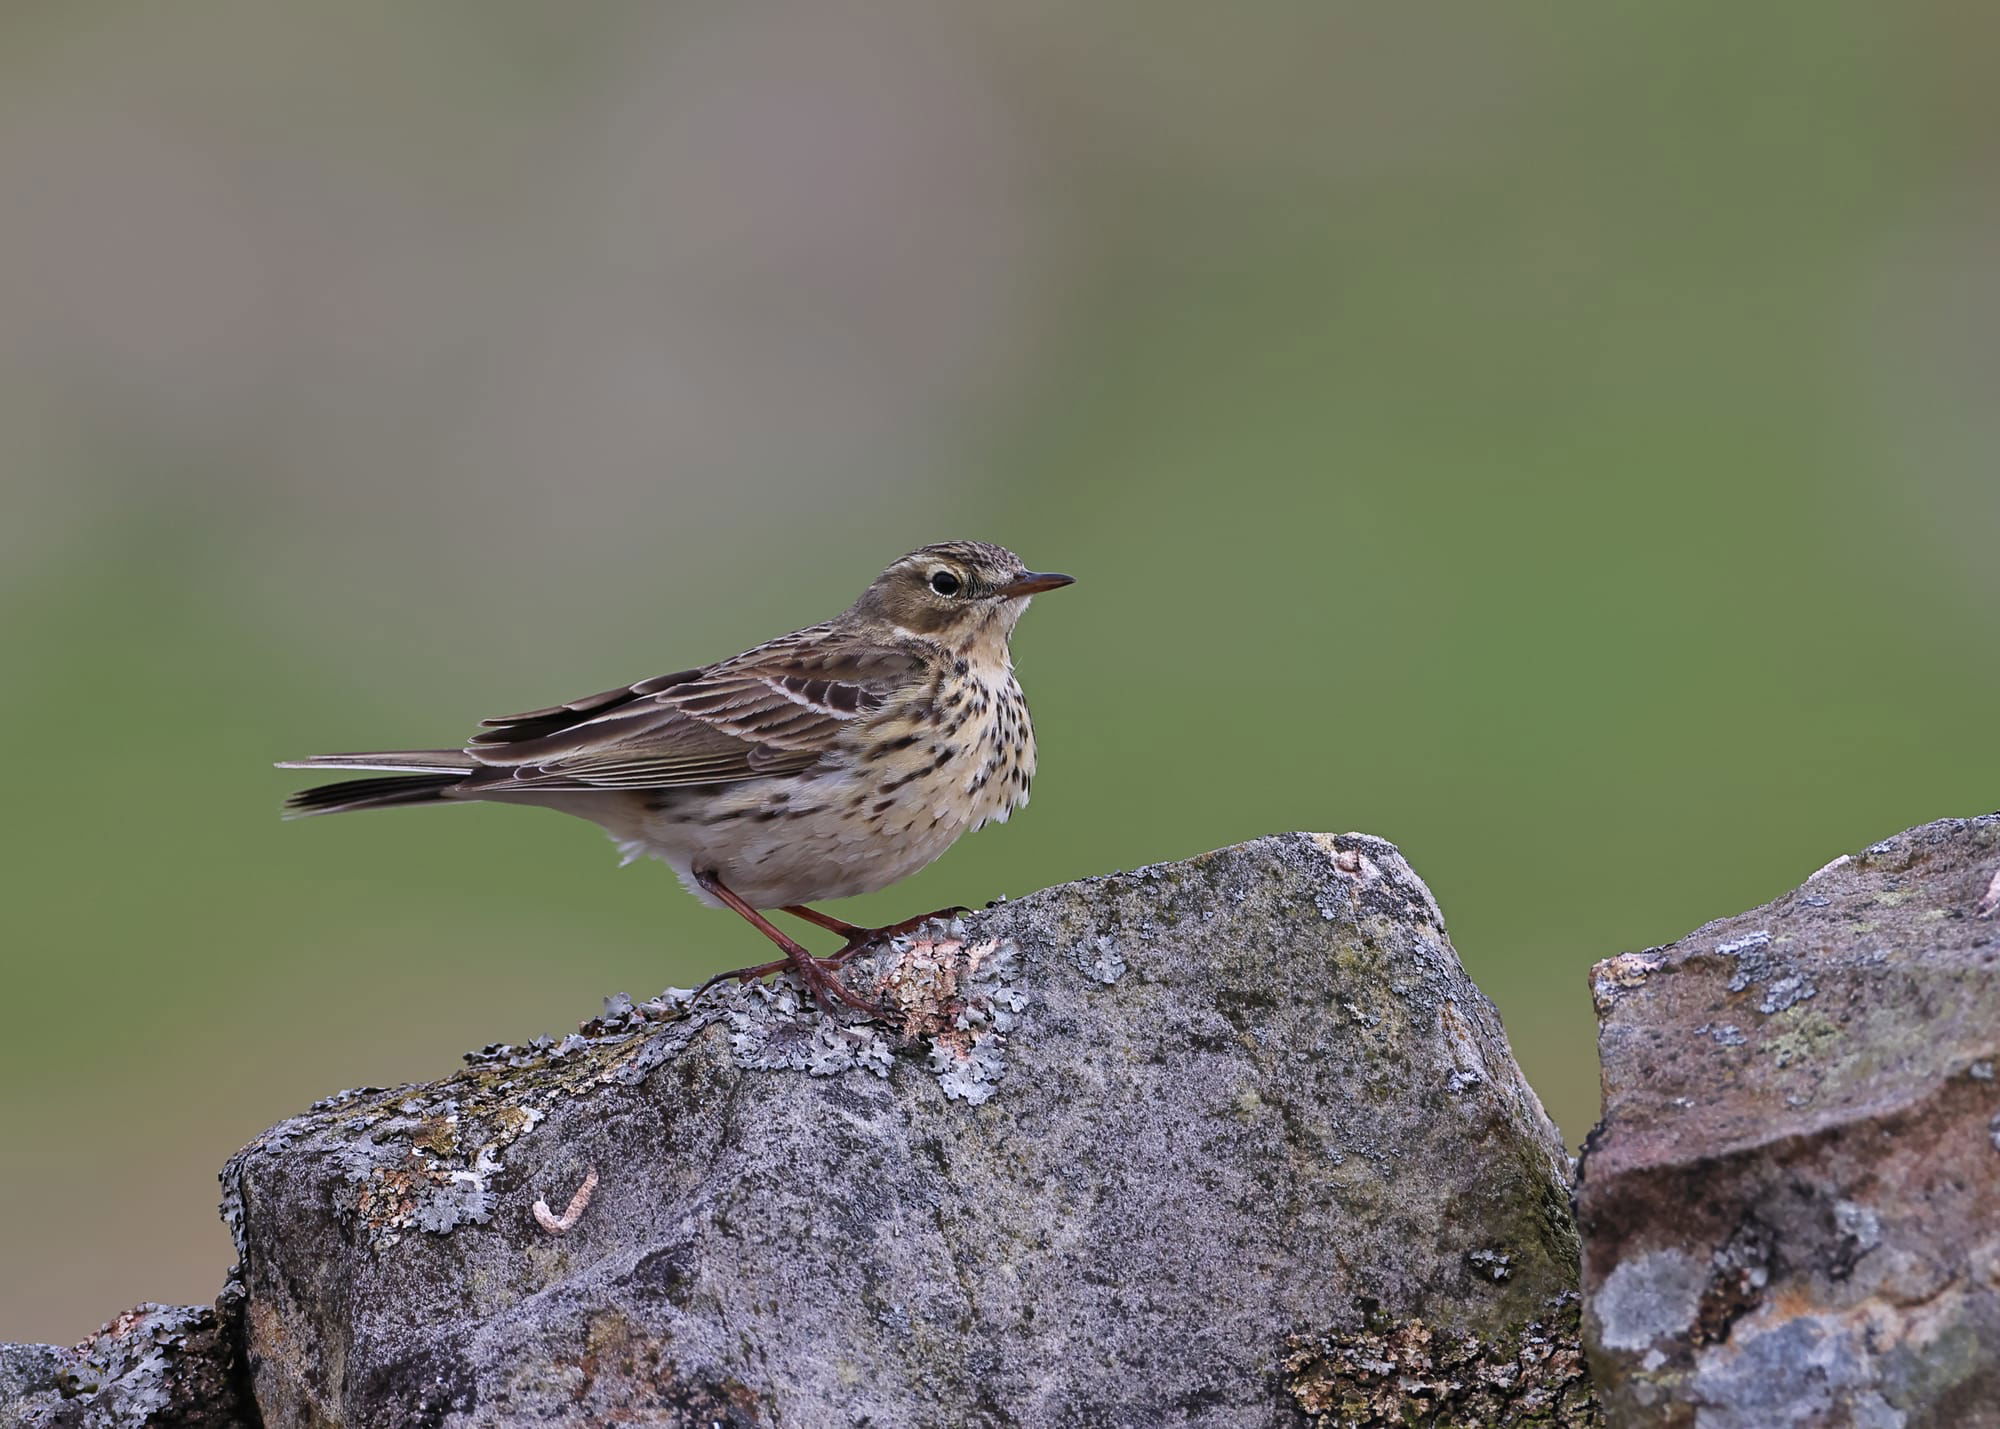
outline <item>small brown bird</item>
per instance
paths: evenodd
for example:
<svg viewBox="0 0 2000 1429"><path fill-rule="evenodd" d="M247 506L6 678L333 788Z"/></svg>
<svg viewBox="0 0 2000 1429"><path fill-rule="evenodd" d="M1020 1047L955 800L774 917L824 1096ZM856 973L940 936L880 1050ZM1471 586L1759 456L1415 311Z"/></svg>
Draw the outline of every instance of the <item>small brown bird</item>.
<svg viewBox="0 0 2000 1429"><path fill-rule="evenodd" d="M290 817L470 799L536 805L588 818L607 829L628 862L649 855L669 864L698 899L736 911L785 951L785 960L717 975L745 981L791 967L824 1008L833 997L870 1013L877 1010L842 984L834 970L857 953L936 914L880 929L862 928L804 905L880 890L932 863L963 834L1026 804L1037 759L1033 727L1010 658L1009 637L1033 595L1073 583L1071 576L1029 572L1012 552L983 542L950 542L923 547L895 562L843 614L728 658L527 713L488 720L464 748L319 756L278 767L383 771L381 775L309 788L287 800ZM831 957L816 957L762 915L774 908L844 936L847 944Z"/></svg>

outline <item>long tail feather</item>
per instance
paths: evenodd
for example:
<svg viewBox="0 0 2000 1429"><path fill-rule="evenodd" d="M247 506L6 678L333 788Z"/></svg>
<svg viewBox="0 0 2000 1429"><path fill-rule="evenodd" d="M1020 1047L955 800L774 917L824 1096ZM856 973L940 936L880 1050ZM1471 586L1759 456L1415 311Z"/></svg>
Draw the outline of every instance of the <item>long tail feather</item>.
<svg viewBox="0 0 2000 1429"><path fill-rule="evenodd" d="M275 767L291 769L345 769L424 773L471 772L480 766L472 757L457 749L431 749L411 751L381 751L320 755L300 760L279 762Z"/></svg>
<svg viewBox="0 0 2000 1429"><path fill-rule="evenodd" d="M366 809L396 807L446 801L449 790L464 778L463 772L348 780L306 789L290 795L285 804L285 818L293 818Z"/></svg>

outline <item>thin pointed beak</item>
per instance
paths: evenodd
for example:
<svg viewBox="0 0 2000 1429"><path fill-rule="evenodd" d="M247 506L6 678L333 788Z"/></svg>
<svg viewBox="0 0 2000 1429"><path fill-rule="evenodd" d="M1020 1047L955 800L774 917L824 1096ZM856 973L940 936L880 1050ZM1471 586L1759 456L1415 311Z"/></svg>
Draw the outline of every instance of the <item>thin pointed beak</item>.
<svg viewBox="0 0 2000 1429"><path fill-rule="evenodd" d="M1025 572L1019 577L1005 585L995 589L992 594L1004 597L1022 597L1057 589L1074 583L1075 578L1066 574Z"/></svg>

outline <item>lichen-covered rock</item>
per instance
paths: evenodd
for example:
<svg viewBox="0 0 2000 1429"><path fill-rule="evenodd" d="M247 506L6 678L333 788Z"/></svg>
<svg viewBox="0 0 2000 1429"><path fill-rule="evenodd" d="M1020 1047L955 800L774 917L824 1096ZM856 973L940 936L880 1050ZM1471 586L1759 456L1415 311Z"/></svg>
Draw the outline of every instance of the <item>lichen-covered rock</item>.
<svg viewBox="0 0 2000 1429"><path fill-rule="evenodd" d="M2000 816L1932 823L1835 862L1772 905L1699 929L1671 947L1612 959L1594 969L1606 1114L1584 1157L1578 1210L1585 1241L1585 1323L1596 1387L1613 1424L1737 1428L2000 1426L2000 927L1986 898L2000 868Z"/></svg>
<svg viewBox="0 0 2000 1429"><path fill-rule="evenodd" d="M254 1429L259 1420L244 1393L246 1386L226 1315L232 1312L231 1296L226 1293L222 1307L173 1307L146 1303L122 1314L76 1347L0 1344L0 1425L10 1429Z"/></svg>
<svg viewBox="0 0 2000 1429"><path fill-rule="evenodd" d="M1463 974L1432 897L1394 848L1370 837L1287 835L1182 862L1051 889L902 942L852 970L852 983L891 1012L885 1024L829 1019L780 986L612 1005L570 1038L476 1053L461 1073L432 1085L344 1093L265 1133L226 1169L227 1207L245 1261L249 1362L268 1426L595 1423L746 1426L1122 1426L1460 1423L1440 1407L1476 1406L1489 1424L1594 1422L1577 1382L1567 1161L1486 1000ZM1368 1354L1388 1339L1396 1383Z"/></svg>
<svg viewBox="0 0 2000 1429"><path fill-rule="evenodd" d="M1583 1426L1600 1424L1579 1338L1577 1297L1565 1294L1550 1304L1548 1318L1489 1337L1439 1330L1421 1320L1390 1321L1376 1312L1359 1330L1293 1337L1285 1366L1289 1389L1316 1429L1422 1425L1429 1429L1483 1429L1495 1425Z"/></svg>

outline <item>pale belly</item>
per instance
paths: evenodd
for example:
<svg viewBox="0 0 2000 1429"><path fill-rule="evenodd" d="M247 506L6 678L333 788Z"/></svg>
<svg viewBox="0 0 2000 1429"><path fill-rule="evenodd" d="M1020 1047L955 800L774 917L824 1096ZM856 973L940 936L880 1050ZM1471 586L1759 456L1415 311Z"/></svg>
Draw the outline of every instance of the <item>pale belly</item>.
<svg viewBox="0 0 2000 1429"><path fill-rule="evenodd" d="M696 870L712 873L753 907L770 908L854 896L883 889L931 864L969 830L1006 817L1026 802L1036 754L1023 703L1014 689L983 705L980 716L947 740L916 725L917 740L871 760L858 756L783 778L567 800L557 806L605 825L628 860L652 856L674 868L691 893L714 907L717 903L694 880Z"/></svg>

